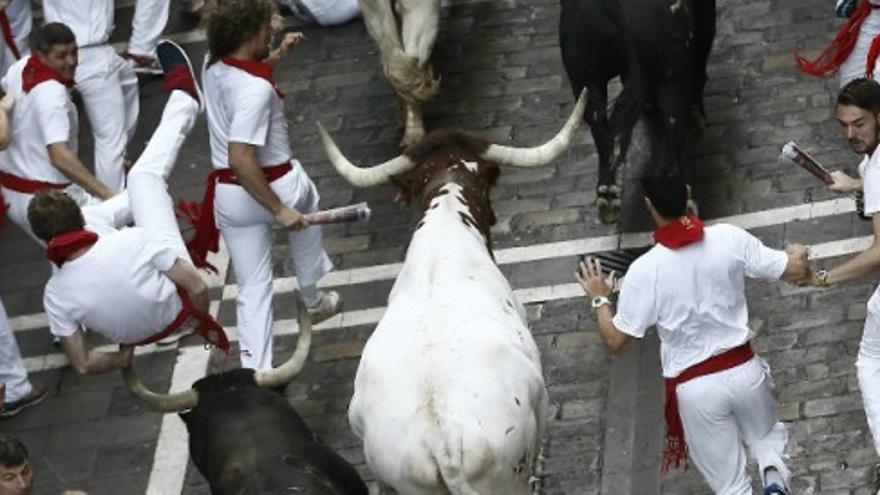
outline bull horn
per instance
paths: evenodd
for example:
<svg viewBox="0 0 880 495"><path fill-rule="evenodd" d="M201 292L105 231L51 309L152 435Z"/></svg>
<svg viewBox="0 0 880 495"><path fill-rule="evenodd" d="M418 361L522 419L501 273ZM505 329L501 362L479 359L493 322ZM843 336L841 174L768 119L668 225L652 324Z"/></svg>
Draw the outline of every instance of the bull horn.
<svg viewBox="0 0 880 495"><path fill-rule="evenodd" d="M196 390L190 389L182 392L171 394L158 394L148 389L134 372L133 367L130 366L122 369L122 373L123 379L130 391L146 403L153 409L158 412L169 413L182 411L195 408L198 403L198 394Z"/></svg>
<svg viewBox="0 0 880 495"><path fill-rule="evenodd" d="M254 379L257 385L264 388L273 388L286 385L301 371L305 364L310 350L312 337L312 326L311 319L298 292L294 292L297 303L299 333L296 349L286 363L276 368L258 371L254 374Z"/></svg>
<svg viewBox="0 0 880 495"><path fill-rule="evenodd" d="M367 168L361 168L354 165L343 155L321 123L317 122L326 155L339 174L355 187L368 187L383 184L389 182L389 177L405 172L413 168L416 164L406 156L402 155L381 164Z"/></svg>
<svg viewBox="0 0 880 495"><path fill-rule="evenodd" d="M549 141L540 146L528 148L518 148L491 144L482 155L482 158L500 165L506 165L520 167L531 167L544 165L552 161L568 147L573 139L582 121L586 105L586 89L583 89L571 114L562 129Z"/></svg>

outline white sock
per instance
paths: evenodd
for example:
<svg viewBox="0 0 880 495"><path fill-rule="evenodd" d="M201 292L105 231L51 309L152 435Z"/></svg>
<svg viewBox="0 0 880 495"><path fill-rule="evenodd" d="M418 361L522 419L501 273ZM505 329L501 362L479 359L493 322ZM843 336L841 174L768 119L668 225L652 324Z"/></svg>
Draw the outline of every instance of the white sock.
<svg viewBox="0 0 880 495"><path fill-rule="evenodd" d="M776 468L772 467L768 467L764 473L764 487L769 486L775 483L776 484L781 487L786 487L785 483L781 474Z"/></svg>
<svg viewBox="0 0 880 495"><path fill-rule="evenodd" d="M312 307L316 306L319 302L319 298L317 289L315 285L310 286L303 286L299 288L301 292L303 300L307 306Z"/></svg>

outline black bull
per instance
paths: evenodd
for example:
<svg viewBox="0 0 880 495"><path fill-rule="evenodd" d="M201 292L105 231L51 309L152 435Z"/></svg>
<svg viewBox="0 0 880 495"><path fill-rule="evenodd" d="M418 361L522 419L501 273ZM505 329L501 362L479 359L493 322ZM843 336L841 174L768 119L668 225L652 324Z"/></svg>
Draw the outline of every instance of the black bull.
<svg viewBox="0 0 880 495"><path fill-rule="evenodd" d="M209 482L213 494L301 493L306 494L368 494L367 488L355 469L316 438L296 412L280 394L258 387L253 378L253 370L242 369L205 377L193 385L200 397L197 407L180 415L186 424L189 432L190 455L194 463Z"/></svg>
<svg viewBox="0 0 880 495"><path fill-rule="evenodd" d="M585 119L590 127L599 158L599 174L597 188L597 203L601 219L606 222L616 221L620 207L620 192L615 183L616 170L625 160L633 127L649 102L655 110L660 129L659 149L653 150L653 162L659 165L653 173L680 173L687 139L689 122L699 128L703 123L703 91L707 80L706 65L715 33L715 0L562 0L559 34L563 63L576 96L585 86L589 92ZM616 76L622 77L623 89L615 102L610 118L607 113L608 101L607 83ZM614 157L615 143L619 151Z"/></svg>

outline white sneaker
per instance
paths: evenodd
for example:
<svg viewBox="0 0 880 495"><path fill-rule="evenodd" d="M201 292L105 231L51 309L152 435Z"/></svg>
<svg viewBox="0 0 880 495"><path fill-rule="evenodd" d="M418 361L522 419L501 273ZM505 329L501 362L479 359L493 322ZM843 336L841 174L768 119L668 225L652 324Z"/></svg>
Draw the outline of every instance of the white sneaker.
<svg viewBox="0 0 880 495"><path fill-rule="evenodd" d="M342 307L342 299L336 291L318 291L318 302L313 306L307 306L307 310L313 324L317 324L339 313Z"/></svg>

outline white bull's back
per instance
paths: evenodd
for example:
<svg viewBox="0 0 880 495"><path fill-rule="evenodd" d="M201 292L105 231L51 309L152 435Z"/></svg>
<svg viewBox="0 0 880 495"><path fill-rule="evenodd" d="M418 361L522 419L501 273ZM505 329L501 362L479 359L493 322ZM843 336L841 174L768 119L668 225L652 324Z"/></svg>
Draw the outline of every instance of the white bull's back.
<svg viewBox="0 0 880 495"><path fill-rule="evenodd" d="M367 461L378 478L403 493L443 493L437 471L442 470L448 483L450 493L527 493L531 463L540 442L547 400L537 348L525 323L523 310L500 271L490 258L480 235L461 222L450 194L448 199L437 200L443 208L429 209L424 226L415 233L404 266L389 297L389 307L364 349L355 383L355 393L348 413L354 430L364 441Z"/></svg>

